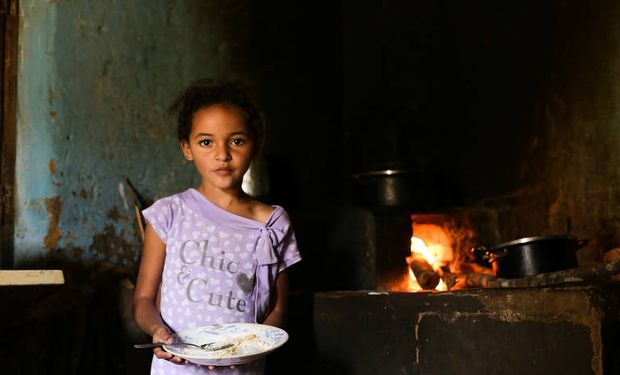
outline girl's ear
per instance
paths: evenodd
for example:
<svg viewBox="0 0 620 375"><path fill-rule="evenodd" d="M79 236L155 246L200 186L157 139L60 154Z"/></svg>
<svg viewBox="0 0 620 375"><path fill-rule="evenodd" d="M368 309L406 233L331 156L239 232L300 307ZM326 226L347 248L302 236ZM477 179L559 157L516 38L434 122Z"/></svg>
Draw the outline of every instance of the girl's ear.
<svg viewBox="0 0 620 375"><path fill-rule="evenodd" d="M192 161L193 160L193 156L191 150L187 141L181 141L180 144L182 151L185 157L188 161Z"/></svg>

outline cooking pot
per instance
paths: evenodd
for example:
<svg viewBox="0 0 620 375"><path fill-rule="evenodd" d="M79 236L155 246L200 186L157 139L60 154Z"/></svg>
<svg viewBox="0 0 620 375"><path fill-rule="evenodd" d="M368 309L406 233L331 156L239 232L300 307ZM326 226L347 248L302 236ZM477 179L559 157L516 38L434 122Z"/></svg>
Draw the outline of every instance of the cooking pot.
<svg viewBox="0 0 620 375"><path fill-rule="evenodd" d="M496 277L507 278L519 278L549 272L553 272L577 267L576 251L588 242L568 235L547 235L549 236L526 237L503 243L491 248L480 246L473 250L477 256L490 262Z"/></svg>
<svg viewBox="0 0 620 375"><path fill-rule="evenodd" d="M355 185L355 194L357 202L366 206L377 207L402 208L419 211L436 209L440 200L440 189L438 189L435 176L429 171L408 169L379 169L352 174Z"/></svg>

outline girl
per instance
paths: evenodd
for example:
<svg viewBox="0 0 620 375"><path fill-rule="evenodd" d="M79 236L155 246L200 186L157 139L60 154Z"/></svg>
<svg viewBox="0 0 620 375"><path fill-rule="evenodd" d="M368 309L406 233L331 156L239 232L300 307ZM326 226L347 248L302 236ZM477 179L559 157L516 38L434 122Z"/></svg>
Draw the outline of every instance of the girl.
<svg viewBox="0 0 620 375"><path fill-rule="evenodd" d="M242 179L263 142L263 120L258 110L244 93L231 84L200 79L181 93L168 112L176 115L178 135L182 151L186 159L193 162L202 179L199 186L159 200L142 212L147 221L142 258L134 298L134 318L142 329L153 338L153 342L172 342L172 334L177 331L213 323L253 322L282 327L285 321L288 287L287 268L301 259L288 215L282 207L266 205L253 199L241 190ZM235 367L199 367L156 347L151 367L152 374L186 374L209 373L212 369L222 373L259 374L263 372L264 362L259 361Z"/></svg>

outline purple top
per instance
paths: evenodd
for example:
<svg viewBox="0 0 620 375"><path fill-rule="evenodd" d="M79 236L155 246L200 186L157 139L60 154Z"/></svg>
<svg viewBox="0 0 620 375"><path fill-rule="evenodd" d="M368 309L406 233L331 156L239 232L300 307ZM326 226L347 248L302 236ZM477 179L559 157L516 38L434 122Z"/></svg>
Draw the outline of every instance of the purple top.
<svg viewBox="0 0 620 375"><path fill-rule="evenodd" d="M162 278L160 308L162 319L174 332L212 323L262 322L268 311L271 291L278 273L301 260L293 230L288 215L282 207L276 206L266 223L235 215L215 205L197 190L191 188L183 192L161 199L142 212L160 238L166 245L166 254ZM177 374L196 373L208 369L195 366L178 366L154 357L152 371L174 369ZM243 373L244 366L238 366L235 372Z"/></svg>

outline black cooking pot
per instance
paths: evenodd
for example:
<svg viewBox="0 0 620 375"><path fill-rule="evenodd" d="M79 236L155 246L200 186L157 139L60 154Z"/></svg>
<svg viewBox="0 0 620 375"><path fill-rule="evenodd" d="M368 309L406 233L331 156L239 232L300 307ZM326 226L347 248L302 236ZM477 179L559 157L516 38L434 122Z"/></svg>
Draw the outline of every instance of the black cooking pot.
<svg viewBox="0 0 620 375"><path fill-rule="evenodd" d="M437 186L436 176L428 171L407 169L380 169L353 174L353 179L355 183L355 195L357 203L366 206L376 207L403 208L418 211L437 209L440 198L440 190Z"/></svg>
<svg viewBox="0 0 620 375"><path fill-rule="evenodd" d="M490 262L496 277L507 278L520 278L537 274L557 271L577 267L577 260L576 253L578 249L586 244L586 240L579 240L574 237L565 235L551 235L547 236L529 237L511 241L489 248L481 246L474 249L476 255Z"/></svg>

